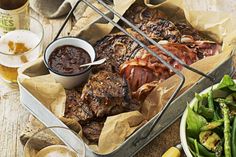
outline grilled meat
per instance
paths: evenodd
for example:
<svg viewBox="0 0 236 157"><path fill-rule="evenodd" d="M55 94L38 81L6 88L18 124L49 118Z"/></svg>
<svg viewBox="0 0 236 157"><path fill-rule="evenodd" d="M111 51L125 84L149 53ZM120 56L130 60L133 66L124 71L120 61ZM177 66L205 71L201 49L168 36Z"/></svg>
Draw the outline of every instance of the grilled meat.
<svg viewBox="0 0 236 157"><path fill-rule="evenodd" d="M99 137L101 133L102 129L104 125L104 121L92 121L92 122L85 124L87 125L82 126L83 135L85 136L87 140L88 140L92 143L98 143Z"/></svg>
<svg viewBox="0 0 236 157"><path fill-rule="evenodd" d="M153 70L149 68L149 65L150 63L143 59L137 58L136 59L132 59L128 61L121 65L121 75L124 75L126 78L129 84L131 91L135 91L144 84L147 83L151 82L155 80L158 80L166 78L167 77L170 75L168 70L169 69L163 66L159 68L161 69L163 74L160 78ZM163 78L161 78L161 77L165 77Z"/></svg>
<svg viewBox="0 0 236 157"><path fill-rule="evenodd" d="M125 17L132 23L139 27L140 27L145 23L146 23L150 21L155 21L160 18L165 19L166 17L166 15L162 12L161 11L154 8L152 9L147 7L135 5L132 5L127 11L124 16Z"/></svg>
<svg viewBox="0 0 236 157"><path fill-rule="evenodd" d="M162 81L168 78L173 75L173 72L169 69L153 56L146 51L145 49L140 49L142 50L139 50L134 59L132 59L126 62L120 66L120 72L123 76L124 73L132 91L133 92L137 91L140 87L146 83L149 83L153 81ZM170 44L163 45L164 48L171 52L178 57L184 62L189 65L196 61L197 61L197 55L190 49L186 46L182 44L168 43ZM167 55L160 50L156 47L152 45L148 47L158 54L164 60L175 68L181 70L182 66L172 58Z"/></svg>
<svg viewBox="0 0 236 157"><path fill-rule="evenodd" d="M199 59L206 58L204 57L212 56L216 54L219 54L221 50L222 47L220 47L222 46L214 42L210 41L196 41L195 43L195 47L193 49L197 54Z"/></svg>
<svg viewBox="0 0 236 157"><path fill-rule="evenodd" d="M196 53L198 57L198 59L202 59L206 57L216 55L214 54L219 54L221 50L221 45L215 42L211 41L201 40L203 41L195 41L192 36L187 35L183 35L181 39L181 43L185 44L186 45Z"/></svg>
<svg viewBox="0 0 236 157"><path fill-rule="evenodd" d="M96 46L95 44L95 49L98 56L98 58L107 58L107 59L106 63L95 68L94 69L94 73L95 73L101 70L104 70L112 72L118 72L119 66L121 64L128 59L132 53L133 52L139 48L138 44L135 42L129 37L123 33L117 33L115 34L110 34L104 37L104 38L97 42ZM129 29L127 31L138 39L145 43L147 42L137 33Z"/></svg>
<svg viewBox="0 0 236 157"><path fill-rule="evenodd" d="M156 8L151 9L151 8L134 5L125 13L127 14L123 15L131 22L138 27L151 38L157 41L157 42L161 40L167 40L170 42L180 42L181 35L179 31L175 25L170 21L166 19L166 15L159 10L155 9Z"/></svg>
<svg viewBox="0 0 236 157"><path fill-rule="evenodd" d="M195 29L190 25L185 23L175 23L175 25L182 35L187 35L192 37L194 41L195 40L203 40L203 36L202 38L200 32Z"/></svg>
<svg viewBox="0 0 236 157"><path fill-rule="evenodd" d="M92 76L84 87L83 91L82 92L82 98L84 102L86 102L97 117L101 117L118 114L126 111L135 110L139 110L139 103L133 102L130 99L128 89L125 82L124 81L118 74L105 71L100 71L100 72Z"/></svg>
<svg viewBox="0 0 236 157"><path fill-rule="evenodd" d="M67 91L67 95L65 117L75 119L82 124L83 132L84 136L92 143L97 143L103 127L106 116L115 115L121 113L140 109L140 104L145 98L156 86L156 84L172 76L174 73L158 60L141 47L128 36L120 32L121 33L109 34L95 44L95 49L99 58L107 58L106 63L98 66L93 69L94 75L91 76L88 82L83 88L82 93L75 90ZM219 53L221 46L215 42L205 41L201 34L189 25L184 23L177 23L175 24L168 20L164 14L159 10L141 6L133 5L124 15L130 22L134 24L151 38L158 42L161 41L163 47L178 57L184 62L189 65L205 57ZM146 45L151 45L148 47L159 55L164 60L175 68L180 70L183 68L180 64L144 39L141 35L130 29L127 29L128 32ZM136 51L134 58L129 57L134 54ZM121 76L125 78L124 80Z"/></svg>
<svg viewBox="0 0 236 157"><path fill-rule="evenodd" d="M88 105L83 102L80 97L81 94L78 91L74 90L69 90L65 92L67 97L66 102L65 117L67 118L71 118L76 120L81 124L83 124L89 121L94 118L94 115L92 111L88 106Z"/></svg>
<svg viewBox="0 0 236 157"><path fill-rule="evenodd" d="M145 33L151 38L158 42L158 41L163 40L167 40L167 41L172 43L177 42L177 43L180 42L181 36L181 34L177 28L171 21L164 19L157 19L154 21L150 21L146 23L143 24L140 29Z"/></svg>

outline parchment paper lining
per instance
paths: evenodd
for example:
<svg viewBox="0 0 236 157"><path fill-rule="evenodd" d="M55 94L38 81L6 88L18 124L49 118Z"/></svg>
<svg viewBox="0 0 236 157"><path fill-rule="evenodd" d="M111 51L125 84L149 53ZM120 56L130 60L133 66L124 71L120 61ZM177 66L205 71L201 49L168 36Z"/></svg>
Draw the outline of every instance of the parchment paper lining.
<svg viewBox="0 0 236 157"><path fill-rule="evenodd" d="M161 4L157 5L153 4L150 0L144 0L145 4L150 7L160 9L166 13L172 21L180 21L187 20L193 26L201 31L205 31L209 35L218 42L223 43L222 53L214 56L203 59L195 63L191 66L205 73L211 71L230 56L235 43L236 32L233 26L236 26L236 21L234 21L236 14L236 8L232 8L230 12L223 12L221 9L222 2L231 6L232 0L226 0L221 2L211 3L210 0L205 0L201 1L201 7L198 7L199 3L193 0L168 0ZM97 146L90 144L90 148L101 154L106 154L111 152L124 142L126 138L130 136L133 132L158 113L162 108L172 94L174 90L179 83L179 78L175 75L165 81L157 85L155 89L148 95L143 104L141 112L135 111L108 117L105 123ZM19 79L21 84L26 88L39 100L64 122L74 129L80 130L80 125L75 121L63 118L65 106L65 101L66 97L65 92L61 85L55 82L53 78L47 72L41 58L40 59L23 67L20 71ZM102 38L106 34L110 33L113 28L112 24L102 23L93 23L101 18L95 15L88 10L84 13L90 16L84 15L80 22L85 23L82 27L78 27L71 31L80 31L80 37L84 38L93 43L97 40ZM182 71L186 78L185 83L181 92L186 90L202 77L201 76L188 70L184 69ZM130 5L134 3L134 0L124 1L116 0L114 8L123 15L128 8ZM116 23L119 19L115 19ZM27 137L24 133L24 137L27 138ZM213 8L215 9L209 9L209 7Z"/></svg>

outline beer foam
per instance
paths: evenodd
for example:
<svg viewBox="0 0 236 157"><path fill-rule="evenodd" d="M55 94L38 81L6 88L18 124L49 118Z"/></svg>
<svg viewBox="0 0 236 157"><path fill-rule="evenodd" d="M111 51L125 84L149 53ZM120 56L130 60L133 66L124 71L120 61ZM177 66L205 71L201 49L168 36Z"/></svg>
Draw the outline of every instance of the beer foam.
<svg viewBox="0 0 236 157"><path fill-rule="evenodd" d="M0 64L5 66L8 67L16 68L21 67L24 63L36 60L38 58L42 51L41 46L37 46L40 42L40 37L36 34L28 30L15 30L10 32L9 32L1 37L0 40ZM22 56L14 56L11 54L21 54L21 53L17 53L16 51L12 49L11 48L9 43L13 44L13 46L20 43L21 44L23 44L26 49L30 51L29 53L22 53ZM8 54L10 55L5 55Z"/></svg>
<svg viewBox="0 0 236 157"><path fill-rule="evenodd" d="M45 148L39 151L36 155L36 157L78 157L72 150L65 146L61 145L54 145L46 147Z"/></svg>
<svg viewBox="0 0 236 157"><path fill-rule="evenodd" d="M0 38L0 52L2 52L6 54L14 54L14 52L10 51L8 44L10 42L18 43L22 43L25 44L26 47L30 49L35 48L40 41L40 39L37 34L34 33L28 30L14 30L16 31L12 31L4 35Z"/></svg>

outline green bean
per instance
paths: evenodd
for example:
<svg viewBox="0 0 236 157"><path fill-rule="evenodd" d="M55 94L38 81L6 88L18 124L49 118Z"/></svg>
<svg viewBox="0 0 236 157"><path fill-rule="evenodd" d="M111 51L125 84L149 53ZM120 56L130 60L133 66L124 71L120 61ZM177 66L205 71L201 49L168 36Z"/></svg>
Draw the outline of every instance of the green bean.
<svg viewBox="0 0 236 157"><path fill-rule="evenodd" d="M219 120L220 118L216 111L214 104L213 96L213 92L211 89L210 92L208 94L208 107L214 111L213 121L214 120Z"/></svg>
<svg viewBox="0 0 236 157"><path fill-rule="evenodd" d="M214 106L213 97L213 93L211 89L210 92L208 94L208 107L213 110L214 110Z"/></svg>
<svg viewBox="0 0 236 157"><path fill-rule="evenodd" d="M202 154L199 156L211 157L215 157L215 154L209 151L203 146L198 142L197 141L197 146L200 154ZM190 145L191 144L192 146L196 146L195 145L194 143L195 139L188 137L187 138L187 139ZM197 156L196 152L194 152L196 154L193 154Z"/></svg>
<svg viewBox="0 0 236 157"><path fill-rule="evenodd" d="M200 155L197 141L198 140L194 139L194 142L195 150L198 157Z"/></svg>
<svg viewBox="0 0 236 157"><path fill-rule="evenodd" d="M199 130L203 131L212 130L220 126L224 123L224 119L219 119L221 120L218 120L211 122L204 126Z"/></svg>
<svg viewBox="0 0 236 157"><path fill-rule="evenodd" d="M190 151L194 157L202 157L204 156L198 155L190 148L189 147Z"/></svg>
<svg viewBox="0 0 236 157"><path fill-rule="evenodd" d="M221 108L224 116L224 139L225 137L224 145L224 149L225 157L231 157L231 141L230 143L231 139L230 126L229 113L229 109L225 103L220 103Z"/></svg>
<svg viewBox="0 0 236 157"><path fill-rule="evenodd" d="M234 118L233 124L232 127L233 125L232 130L232 141L231 141L232 155L234 157L236 157L236 115Z"/></svg>

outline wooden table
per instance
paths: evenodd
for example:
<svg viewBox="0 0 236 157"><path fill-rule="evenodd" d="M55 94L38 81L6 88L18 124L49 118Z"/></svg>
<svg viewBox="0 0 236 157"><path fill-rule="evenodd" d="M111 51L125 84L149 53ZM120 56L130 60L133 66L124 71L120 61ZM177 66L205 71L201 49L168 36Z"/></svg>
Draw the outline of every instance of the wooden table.
<svg viewBox="0 0 236 157"><path fill-rule="evenodd" d="M19 91L16 85L8 85L0 80L0 143L1 141L0 148L0 157L19 157L23 156L23 147L20 142L19 137L21 133L25 128L25 127L30 115L28 111L21 106L19 99ZM136 156L139 157L160 157L168 148L177 144L180 142L179 137L179 120L168 129L158 137L156 138L149 144L140 151ZM43 25L45 33L44 40L44 46L51 42L51 41L59 29L64 19L51 20L44 18L32 11L31 15L38 19ZM69 21L62 35L67 35L72 28L72 21Z"/></svg>

